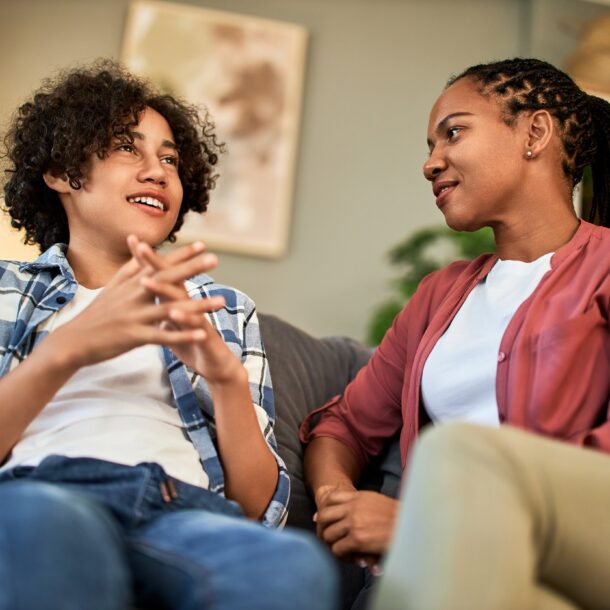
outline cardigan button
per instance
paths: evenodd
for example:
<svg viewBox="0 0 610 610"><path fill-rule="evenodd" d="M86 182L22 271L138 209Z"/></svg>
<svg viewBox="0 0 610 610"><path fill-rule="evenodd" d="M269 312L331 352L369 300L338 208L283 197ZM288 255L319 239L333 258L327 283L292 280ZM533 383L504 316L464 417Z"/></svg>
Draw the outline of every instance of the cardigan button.
<svg viewBox="0 0 610 610"><path fill-rule="evenodd" d="M56 299L56 302L61 305L66 303L66 297L62 296L58 296Z"/></svg>
<svg viewBox="0 0 610 610"><path fill-rule="evenodd" d="M500 351L498 355L498 362L502 362L506 359L506 355L505 352Z"/></svg>

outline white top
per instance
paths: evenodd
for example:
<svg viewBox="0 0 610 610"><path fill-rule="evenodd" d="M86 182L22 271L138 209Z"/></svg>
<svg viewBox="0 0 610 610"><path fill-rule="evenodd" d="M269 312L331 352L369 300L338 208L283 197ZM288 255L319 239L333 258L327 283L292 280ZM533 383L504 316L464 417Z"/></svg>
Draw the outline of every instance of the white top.
<svg viewBox="0 0 610 610"><path fill-rule="evenodd" d="M550 267L550 261L553 253L549 253L530 263L507 260L498 260L485 279L476 286L467 297L449 326L434 347L424 366L421 386L423 403L429 416L434 423L450 421L464 421L493 426L499 426L498 408L496 398L496 375L498 362L502 357L499 353L500 344L506 328L518 308L532 293Z"/></svg>
<svg viewBox="0 0 610 610"><path fill-rule="evenodd" d="M193 485L207 488L208 478L203 469L196 449L184 435L181 418L173 402L170 384L160 346L146 345L95 365L83 367L76 372L28 426L3 469L21 465L36 466L48 455L55 454L71 457L90 457L128 465L135 465L141 462L155 462L161 465L169 475ZM92 302L100 291L79 286L73 300L41 325L41 329L51 332L73 318Z"/></svg>

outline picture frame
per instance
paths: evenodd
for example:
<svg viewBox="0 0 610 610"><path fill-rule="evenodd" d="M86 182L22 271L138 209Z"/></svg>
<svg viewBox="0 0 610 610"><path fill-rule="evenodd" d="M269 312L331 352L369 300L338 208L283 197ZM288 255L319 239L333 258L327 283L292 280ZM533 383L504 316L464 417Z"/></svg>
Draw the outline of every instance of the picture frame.
<svg viewBox="0 0 610 610"><path fill-rule="evenodd" d="M278 259L287 253L289 241L305 68L307 33L302 26L278 21L187 5L153 0L134 0L129 7L120 59L132 72L150 79L163 91L208 110L215 125L218 139L225 144L226 150L216 167L219 175L215 189L210 192L210 209L204 215L189 213L177 237L179 244L201 239L213 250Z"/></svg>

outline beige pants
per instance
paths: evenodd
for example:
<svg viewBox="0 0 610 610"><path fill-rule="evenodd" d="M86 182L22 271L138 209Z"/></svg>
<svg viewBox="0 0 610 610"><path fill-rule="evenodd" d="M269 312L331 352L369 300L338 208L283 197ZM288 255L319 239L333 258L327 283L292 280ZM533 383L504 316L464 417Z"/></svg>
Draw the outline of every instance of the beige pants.
<svg viewBox="0 0 610 610"><path fill-rule="evenodd" d="M437 427L423 435L407 475L407 483L396 533L373 604L374 610L520 610L610 609L610 457L592 450L579 448L509 428L494 429L462 424L449 424Z"/></svg>

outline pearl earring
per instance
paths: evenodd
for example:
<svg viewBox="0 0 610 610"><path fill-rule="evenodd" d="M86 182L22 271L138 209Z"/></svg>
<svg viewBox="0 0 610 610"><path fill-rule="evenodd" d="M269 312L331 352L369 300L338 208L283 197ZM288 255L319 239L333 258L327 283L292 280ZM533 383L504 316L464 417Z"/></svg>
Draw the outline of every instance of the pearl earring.
<svg viewBox="0 0 610 610"><path fill-rule="evenodd" d="M533 156L533 154L531 150L527 150L526 155L526 157L529 161Z"/></svg>

